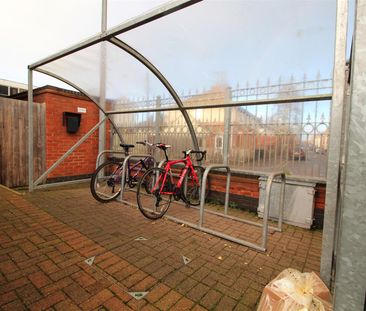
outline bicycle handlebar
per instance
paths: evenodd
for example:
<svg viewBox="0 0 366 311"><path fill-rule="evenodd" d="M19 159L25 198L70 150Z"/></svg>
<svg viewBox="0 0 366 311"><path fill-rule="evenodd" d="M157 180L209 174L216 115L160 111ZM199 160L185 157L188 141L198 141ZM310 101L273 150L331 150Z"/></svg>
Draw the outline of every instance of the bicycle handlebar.
<svg viewBox="0 0 366 311"><path fill-rule="evenodd" d="M184 153L184 157L185 157L190 154L201 154L201 157L196 159L198 161L203 161L201 160L206 159L206 155L207 151L205 150L206 151L191 150L187 150L185 151L181 151Z"/></svg>
<svg viewBox="0 0 366 311"><path fill-rule="evenodd" d="M146 141L137 141L136 144L143 144L141 145L152 147L156 145L157 144L150 143L145 140Z"/></svg>

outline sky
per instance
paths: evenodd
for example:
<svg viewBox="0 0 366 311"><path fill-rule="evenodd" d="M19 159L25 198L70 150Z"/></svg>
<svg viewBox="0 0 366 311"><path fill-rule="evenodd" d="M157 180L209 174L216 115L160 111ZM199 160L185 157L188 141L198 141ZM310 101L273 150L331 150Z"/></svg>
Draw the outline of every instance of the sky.
<svg viewBox="0 0 366 311"><path fill-rule="evenodd" d="M144 54L168 79L179 92L194 90L208 89L218 83L234 86L278 81L279 77L285 80L293 76L295 80L301 80L305 74L308 79L314 79L320 74L322 78L331 78L332 74L335 25L336 0L214 0L205 1L119 36L123 40ZM0 34L1 50L0 78L23 83L27 83L27 65L44 58L99 32L101 23L101 0L3 0L0 13ZM159 81L137 62L110 44L106 44L107 54L107 95L113 98L124 97L156 96L164 91ZM47 68L65 76L95 95L99 84L97 76L99 71L98 56L101 52L102 46L96 46L49 65ZM108 26L112 27L165 2L162 0L108 0ZM46 84L64 86L59 82L41 74L35 74L34 85L39 86Z"/></svg>

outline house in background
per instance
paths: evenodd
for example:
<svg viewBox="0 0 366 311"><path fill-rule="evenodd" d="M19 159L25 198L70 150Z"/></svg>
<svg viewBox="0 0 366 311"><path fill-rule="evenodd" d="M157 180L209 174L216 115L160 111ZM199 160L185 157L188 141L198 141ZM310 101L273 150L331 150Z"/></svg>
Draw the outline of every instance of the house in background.
<svg viewBox="0 0 366 311"><path fill-rule="evenodd" d="M27 91L29 85L21 83L8 80L4 79L0 79L0 96L11 96L22 92Z"/></svg>

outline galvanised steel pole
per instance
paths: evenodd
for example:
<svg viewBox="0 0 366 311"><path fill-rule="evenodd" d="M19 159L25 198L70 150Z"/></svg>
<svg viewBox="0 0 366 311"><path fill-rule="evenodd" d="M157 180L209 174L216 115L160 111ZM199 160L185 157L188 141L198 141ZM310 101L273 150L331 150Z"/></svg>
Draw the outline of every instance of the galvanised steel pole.
<svg viewBox="0 0 366 311"><path fill-rule="evenodd" d="M100 71L100 93L99 104L105 112L106 102L106 64L105 60L106 56L106 49L105 42L102 42L101 48ZM102 122L100 126L98 132L98 154L105 150L106 130L106 123ZM102 34L105 34L107 27L107 0L103 0L102 3L101 29ZM105 117L105 116L102 110L99 110L99 121L102 121Z"/></svg>
<svg viewBox="0 0 366 311"><path fill-rule="evenodd" d="M33 154L33 73L32 69L28 69L28 176L29 192L32 192L34 189L33 181L34 175Z"/></svg>
<svg viewBox="0 0 366 311"><path fill-rule="evenodd" d="M329 139L327 176L326 193L324 220L320 274L324 282L329 286L331 285L331 277L333 268L334 250L334 244L336 233L336 217L338 202L339 181L341 148L342 130L344 103L346 71L346 55L347 31L348 9L348 0L337 0L337 7L336 30L333 81L333 89Z"/></svg>

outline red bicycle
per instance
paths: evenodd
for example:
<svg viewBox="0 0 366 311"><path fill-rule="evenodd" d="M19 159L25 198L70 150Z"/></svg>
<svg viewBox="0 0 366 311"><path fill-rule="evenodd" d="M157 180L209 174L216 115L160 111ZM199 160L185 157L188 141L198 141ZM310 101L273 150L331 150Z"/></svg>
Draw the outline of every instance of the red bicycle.
<svg viewBox="0 0 366 311"><path fill-rule="evenodd" d="M185 158L178 160L169 160L167 154L167 149L172 146L160 143L155 146L165 152L166 163L164 168L154 167L146 171L138 183L137 192L137 200L138 206L143 215L150 219L157 219L162 217L167 212L173 198L178 201L180 199L188 205L196 206L200 204L200 191L202 179L204 171L203 167L199 166L194 166L190 155L195 154L201 155L197 159L198 162L202 161L206 154L206 151L199 151L191 150L183 151ZM178 176L172 172L172 166L180 163L184 165Z"/></svg>

